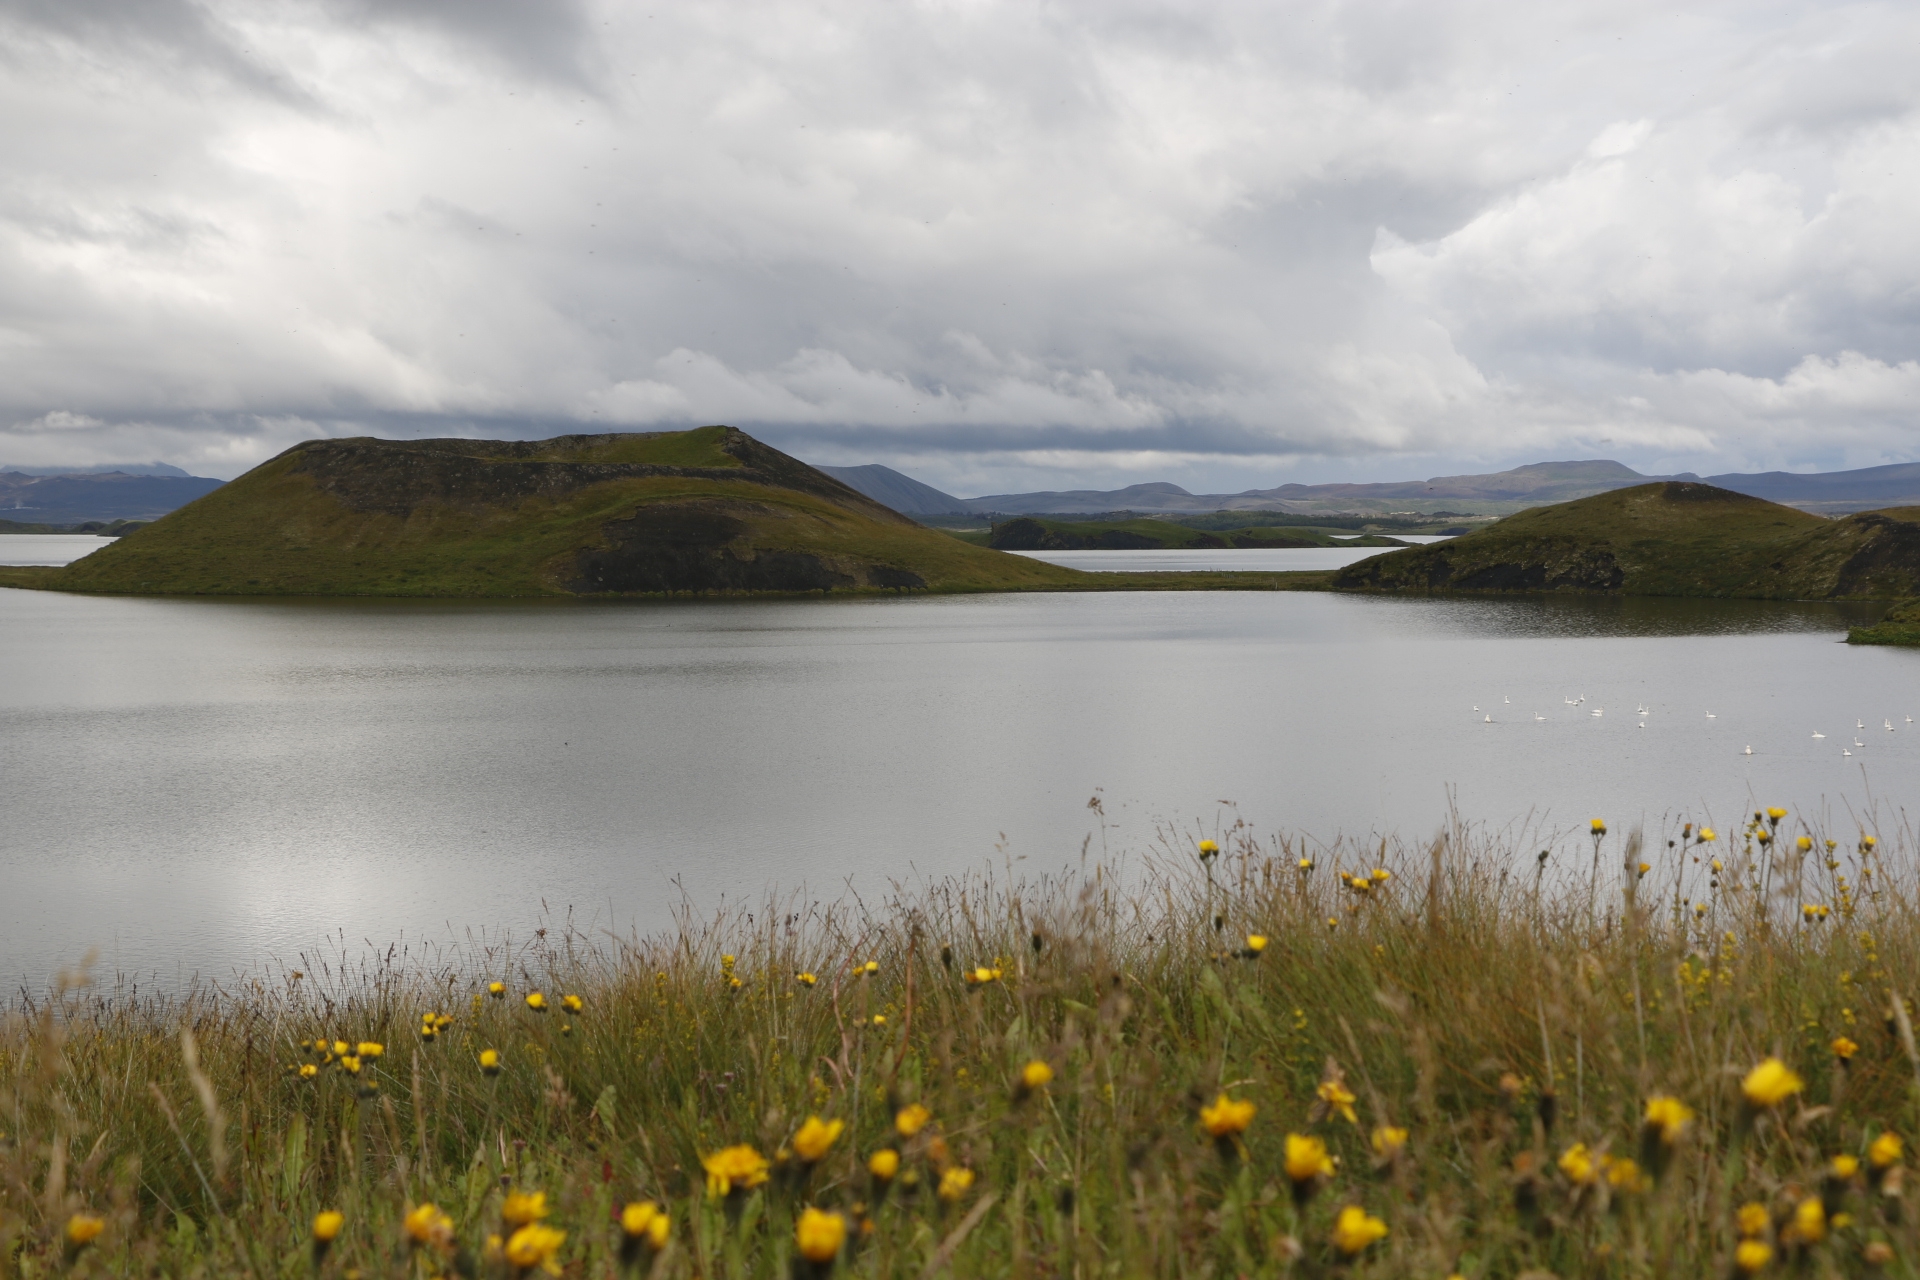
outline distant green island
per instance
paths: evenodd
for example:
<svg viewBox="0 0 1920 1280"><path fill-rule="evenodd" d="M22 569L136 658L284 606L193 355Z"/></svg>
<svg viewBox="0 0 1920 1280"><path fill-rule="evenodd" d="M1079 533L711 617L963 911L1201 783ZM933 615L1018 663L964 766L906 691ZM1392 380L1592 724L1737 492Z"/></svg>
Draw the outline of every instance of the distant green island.
<svg viewBox="0 0 1920 1280"><path fill-rule="evenodd" d="M1356 547L1404 547L1409 543L1375 534L1347 535L1321 526L1240 526L1214 532L1188 523L1148 517L1116 521L1061 520L1043 517L1020 517L994 524L986 534L954 534L994 549L1013 551L1058 550L1233 549Z"/></svg>
<svg viewBox="0 0 1920 1280"><path fill-rule="evenodd" d="M1898 508L1831 519L1701 483L1657 482L1522 512L1472 534L1359 562L1334 574L1332 589L1347 591L1480 593L1569 592L1650 596L1806 600L1909 600L1920 595L1920 507ZM1909 604L1875 627L1858 629L1849 638L1865 643L1914 643L1920 628Z"/></svg>
<svg viewBox="0 0 1920 1280"><path fill-rule="evenodd" d="M117 538L134 532L146 526L151 521L122 519L99 521L88 521L72 524L18 522L0 519L0 536L13 535L41 535L82 534Z"/></svg>
<svg viewBox="0 0 1920 1280"><path fill-rule="evenodd" d="M493 597L638 597L722 593L763 594L1121 590L1324 589L1329 573L1118 574L1081 572L983 547L928 529L735 428L716 426L687 431L570 436L541 441L336 439L305 442L109 546L61 568L0 568L0 585L80 592L153 595Z"/></svg>

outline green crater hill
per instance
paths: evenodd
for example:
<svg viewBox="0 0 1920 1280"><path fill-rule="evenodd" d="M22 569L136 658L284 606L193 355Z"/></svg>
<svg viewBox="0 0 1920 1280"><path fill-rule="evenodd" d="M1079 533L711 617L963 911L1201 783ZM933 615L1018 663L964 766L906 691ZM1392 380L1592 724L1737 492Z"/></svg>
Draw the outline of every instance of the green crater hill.
<svg viewBox="0 0 1920 1280"><path fill-rule="evenodd" d="M62 569L0 569L0 585L125 594L495 597L750 593L1275 588L1324 587L1326 575L1223 574L1179 575L1087 574L967 544L926 528L732 427L716 426L681 432L566 436L540 441L338 439L304 442L169 515Z"/></svg>
<svg viewBox="0 0 1920 1280"><path fill-rule="evenodd" d="M1920 507L1866 512L1835 521L1701 483L1657 482L1518 513L1487 528L1440 543L1370 558L1343 569L1334 578L1335 589L1390 591L1619 593L1628 595L1784 599L1895 599L1920 595Z"/></svg>

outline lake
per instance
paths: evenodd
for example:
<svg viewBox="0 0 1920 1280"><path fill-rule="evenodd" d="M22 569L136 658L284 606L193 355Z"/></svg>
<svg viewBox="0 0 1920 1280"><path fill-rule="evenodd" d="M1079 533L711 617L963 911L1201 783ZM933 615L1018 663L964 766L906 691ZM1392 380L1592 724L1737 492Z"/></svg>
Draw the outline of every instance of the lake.
<svg viewBox="0 0 1920 1280"><path fill-rule="evenodd" d="M1431 834L1454 792L1463 815L1502 827L1528 818L1574 848L1590 815L1621 829L1671 812L1731 825L1757 802L1826 810L1844 828L1847 808L1903 801L1920 767L1920 653L1839 644L1845 620L1875 611L1728 601L1381 599L1301 593L1135 593L657 604L157 600L0 591L0 970L33 983L97 947L103 968L169 984L285 958L328 937L351 950L573 919L595 927L654 929L685 896L702 910L762 898L771 885L831 897L986 866L1036 873L1072 863L1097 823L1086 802L1104 797L1108 846L1137 858L1163 822L1194 839L1237 811L1263 831ZM1868 723L1860 752L1843 758L1856 718Z"/></svg>

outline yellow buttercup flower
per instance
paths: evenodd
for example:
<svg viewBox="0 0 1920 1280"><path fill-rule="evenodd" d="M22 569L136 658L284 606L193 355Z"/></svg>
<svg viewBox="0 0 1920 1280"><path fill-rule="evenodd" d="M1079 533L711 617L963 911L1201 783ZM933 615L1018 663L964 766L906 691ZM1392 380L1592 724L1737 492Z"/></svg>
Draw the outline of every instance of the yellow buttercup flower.
<svg viewBox="0 0 1920 1280"><path fill-rule="evenodd" d="M1391 879L1391 872L1384 868L1376 868L1371 874L1371 879L1376 883L1383 883Z"/></svg>
<svg viewBox="0 0 1920 1280"><path fill-rule="evenodd" d="M506 990L506 986L503 982L497 981L489 982L487 989L488 993L492 998L499 999L505 998Z"/></svg>
<svg viewBox="0 0 1920 1280"><path fill-rule="evenodd" d="M1844 1180L1850 1180L1858 1174L1860 1163L1858 1158L1850 1154L1837 1155L1832 1161L1831 1170L1834 1177Z"/></svg>
<svg viewBox="0 0 1920 1280"><path fill-rule="evenodd" d="M313 1240L322 1244L329 1244L337 1238L344 1225L344 1214L336 1209L318 1213L313 1220L311 1228Z"/></svg>
<svg viewBox="0 0 1920 1280"><path fill-rule="evenodd" d="M971 1170L957 1166L946 1169L941 1177L937 1193L941 1199L951 1202L956 1202L964 1198L969 1193L975 1180L975 1175Z"/></svg>
<svg viewBox="0 0 1920 1280"><path fill-rule="evenodd" d="M1694 1118L1694 1112L1677 1098L1669 1096L1658 1096L1648 1099L1645 1109L1644 1122L1648 1128L1657 1131L1660 1141L1667 1145L1674 1145Z"/></svg>
<svg viewBox="0 0 1920 1280"><path fill-rule="evenodd" d="M1750 1106L1759 1109L1771 1109L1805 1088L1803 1080L1777 1058L1769 1057L1754 1067L1742 1081L1742 1092Z"/></svg>
<svg viewBox="0 0 1920 1280"><path fill-rule="evenodd" d="M652 1201L629 1202L623 1209L620 1220L623 1233L629 1240L637 1242L643 1241L656 1252L664 1248L671 1234L671 1217Z"/></svg>
<svg viewBox="0 0 1920 1280"><path fill-rule="evenodd" d="M106 1224L102 1217L86 1213L77 1213L69 1217L65 1227L65 1236L69 1245L76 1249L83 1248L95 1241L105 1230Z"/></svg>
<svg viewBox="0 0 1920 1280"><path fill-rule="evenodd" d="M497 1076L501 1070L501 1061L499 1051L492 1049L484 1049L478 1056L479 1065L483 1073L489 1076Z"/></svg>
<svg viewBox="0 0 1920 1280"><path fill-rule="evenodd" d="M869 977L876 976L880 970L880 966L877 960L870 960L862 966L857 966L857 971L863 975Z"/></svg>
<svg viewBox="0 0 1920 1280"><path fill-rule="evenodd" d="M871 1177L880 1182L889 1182L897 1175L900 1164L899 1152L890 1148L884 1148L875 1152L869 1159L867 1166Z"/></svg>
<svg viewBox="0 0 1920 1280"><path fill-rule="evenodd" d="M1750 1275L1755 1274L1767 1268L1771 1264L1774 1254L1773 1247L1764 1241L1756 1239L1745 1239L1738 1244L1735 1251L1735 1263L1740 1272Z"/></svg>
<svg viewBox="0 0 1920 1280"><path fill-rule="evenodd" d="M810 1205L803 1210L795 1225L795 1244L803 1258L816 1265L823 1266L834 1261L843 1248L847 1233L846 1220L840 1213L822 1211Z"/></svg>
<svg viewBox="0 0 1920 1280"><path fill-rule="evenodd" d="M1249 1127L1256 1112L1255 1104L1247 1100L1232 1100L1223 1092L1217 1096L1215 1102L1202 1108L1200 1114L1201 1123L1210 1135L1216 1138L1222 1138L1242 1133Z"/></svg>
<svg viewBox="0 0 1920 1280"><path fill-rule="evenodd" d="M1269 939L1264 935L1252 934L1247 936L1246 943L1246 950L1250 956L1257 956L1263 952L1269 944Z"/></svg>
<svg viewBox="0 0 1920 1280"><path fill-rule="evenodd" d="M1318 1097L1327 1105L1330 1110L1339 1114L1350 1123L1357 1124L1357 1115L1353 1107L1356 1097L1340 1080L1327 1080L1320 1084L1316 1091Z"/></svg>
<svg viewBox="0 0 1920 1280"><path fill-rule="evenodd" d="M377 1059L384 1055L384 1045L378 1042L361 1042L356 1046L355 1054L362 1059Z"/></svg>
<svg viewBox="0 0 1920 1280"><path fill-rule="evenodd" d="M1370 1140L1372 1148L1376 1155L1382 1159L1387 1159L1397 1155L1405 1146L1410 1135L1407 1129L1388 1126L1379 1126L1372 1131Z"/></svg>
<svg viewBox="0 0 1920 1280"><path fill-rule="evenodd" d="M1877 1170L1884 1170L1899 1162L1903 1154L1903 1143L1901 1138L1891 1131L1883 1131L1868 1147L1868 1157L1870 1165Z"/></svg>
<svg viewBox="0 0 1920 1280"><path fill-rule="evenodd" d="M1216 842L1210 839L1204 839L1198 842L1198 854L1203 861L1210 859L1218 854L1219 848Z"/></svg>
<svg viewBox="0 0 1920 1280"><path fill-rule="evenodd" d="M1604 835L1607 829L1606 825L1602 819L1595 818L1590 821L1590 830L1593 835Z"/></svg>
<svg viewBox="0 0 1920 1280"><path fill-rule="evenodd" d="M302 1079L311 1080L317 1077L319 1069L317 1065L312 1063L305 1063L300 1066L298 1070L298 1074Z"/></svg>
<svg viewBox="0 0 1920 1280"><path fill-rule="evenodd" d="M548 1216L550 1212L544 1192L526 1193L515 1191L505 1197L501 1211L502 1222L516 1228L525 1226Z"/></svg>
<svg viewBox="0 0 1920 1280"><path fill-rule="evenodd" d="M1844 1063L1851 1059L1858 1050L1858 1045L1846 1036L1840 1036L1832 1041L1830 1047L1835 1057Z"/></svg>
<svg viewBox="0 0 1920 1280"><path fill-rule="evenodd" d="M1335 1169L1324 1142L1318 1137L1289 1133L1285 1139L1283 1168L1290 1180L1297 1184L1308 1183L1320 1178L1333 1176Z"/></svg>
<svg viewBox="0 0 1920 1280"><path fill-rule="evenodd" d="M915 1103L898 1110L895 1119L895 1127L901 1137L910 1139L919 1133L932 1119L932 1112L922 1104Z"/></svg>
<svg viewBox="0 0 1920 1280"><path fill-rule="evenodd" d="M844 1129L844 1122L840 1120L824 1121L818 1116L810 1116L802 1125L792 1140L793 1149L803 1162L815 1163L825 1156Z"/></svg>
<svg viewBox="0 0 1920 1280"><path fill-rule="evenodd" d="M567 994L562 996L561 1003L563 1008L572 1013L581 1013L584 1008L584 1002L582 997L576 994Z"/></svg>
<svg viewBox="0 0 1920 1280"><path fill-rule="evenodd" d="M1598 1172L1594 1159L1586 1145L1582 1143L1569 1147L1559 1158L1557 1165L1570 1181L1579 1186L1591 1185L1596 1179Z"/></svg>
<svg viewBox="0 0 1920 1280"><path fill-rule="evenodd" d="M1813 842L1810 837L1803 835L1796 839L1796 847L1798 851L1803 853L1810 852L1813 846Z"/></svg>
<svg viewBox="0 0 1920 1280"><path fill-rule="evenodd" d="M331 1045L331 1050L334 1056L339 1057L343 1057L352 1053L352 1046L344 1041L336 1041Z"/></svg>
<svg viewBox="0 0 1920 1280"><path fill-rule="evenodd" d="M796 982L808 988L815 986L818 980L816 975L810 972L800 972L795 975Z"/></svg>
<svg viewBox="0 0 1920 1280"><path fill-rule="evenodd" d="M1311 872L1314 868L1314 860L1309 857L1304 857L1299 860L1297 864L1298 871L1306 872Z"/></svg>
<svg viewBox="0 0 1920 1280"><path fill-rule="evenodd" d="M1789 815L1787 809L1776 807L1769 807L1766 811L1768 817L1772 822L1777 823Z"/></svg>
<svg viewBox="0 0 1920 1280"><path fill-rule="evenodd" d="M515 1231L506 1240L504 1250L507 1260L520 1274L538 1268L558 1276L562 1271L556 1256L566 1237L566 1233L540 1224L530 1224Z"/></svg>
<svg viewBox="0 0 1920 1280"><path fill-rule="evenodd" d="M1752 1238L1762 1236L1768 1231L1771 1221L1768 1211L1764 1205L1757 1202L1747 1202L1736 1211L1736 1229L1742 1237Z"/></svg>
<svg viewBox="0 0 1920 1280"><path fill-rule="evenodd" d="M1001 970L984 966L979 966L967 971L966 979L970 985L981 986L992 983L1001 977Z"/></svg>
<svg viewBox="0 0 1920 1280"><path fill-rule="evenodd" d="M1601 1159L1605 1179L1610 1188L1618 1192L1635 1193L1647 1191L1652 1183L1631 1158L1606 1156Z"/></svg>
<svg viewBox="0 0 1920 1280"><path fill-rule="evenodd" d="M1035 1059L1027 1063L1021 1070L1020 1081L1023 1088L1029 1091L1039 1090L1050 1084L1055 1075L1050 1065L1042 1060Z"/></svg>
<svg viewBox="0 0 1920 1280"><path fill-rule="evenodd" d="M404 1230L414 1244L443 1247L452 1241L453 1224L451 1218L429 1201L420 1205L407 1213L403 1222Z"/></svg>
<svg viewBox="0 0 1920 1280"><path fill-rule="evenodd" d="M735 1190L750 1190L765 1183L769 1176L769 1162L750 1145L737 1144L701 1158L707 1177L708 1194L712 1197L723 1197Z"/></svg>
<svg viewBox="0 0 1920 1280"><path fill-rule="evenodd" d="M1700 841L1708 843L1713 842L1717 839L1717 834L1712 828L1703 826L1698 833Z"/></svg>
<svg viewBox="0 0 1920 1280"><path fill-rule="evenodd" d="M545 1013L549 1007L545 995L537 990L529 993L525 998L526 1006L532 1011L538 1013Z"/></svg>
<svg viewBox="0 0 1920 1280"><path fill-rule="evenodd" d="M1331 1234L1331 1240L1335 1247L1349 1257L1356 1256L1388 1234L1388 1227L1382 1220L1369 1214L1361 1206L1347 1205L1340 1210Z"/></svg>
<svg viewBox="0 0 1920 1280"><path fill-rule="evenodd" d="M1809 1245L1818 1243L1825 1238L1828 1232L1828 1222L1823 1202L1818 1196L1803 1199L1796 1207L1792 1219L1783 1232L1783 1236L1794 1243Z"/></svg>

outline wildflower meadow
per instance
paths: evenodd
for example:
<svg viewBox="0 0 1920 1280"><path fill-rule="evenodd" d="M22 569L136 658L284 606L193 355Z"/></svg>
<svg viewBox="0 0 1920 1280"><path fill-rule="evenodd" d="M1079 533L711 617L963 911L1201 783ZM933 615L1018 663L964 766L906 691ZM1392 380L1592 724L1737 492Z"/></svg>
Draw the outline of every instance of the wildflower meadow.
<svg viewBox="0 0 1920 1280"><path fill-rule="evenodd" d="M271 975L159 997L83 975L15 1001L0 1042L0 1275L341 1277L1215 1276L1624 1277L1917 1274L1920 1217L1903 1206L1920 1105L1911 987L1920 955L1920 893L1909 838L1822 827L1775 808L1722 832L1690 823L1642 834L1593 823L1572 852L1540 854L1458 826L1429 843L1313 846L1237 826L1173 845L1127 876L1100 866L1014 886L985 878L901 890L883 905L776 902L627 942L560 929L438 963L415 957L347 964L310 958Z"/></svg>

